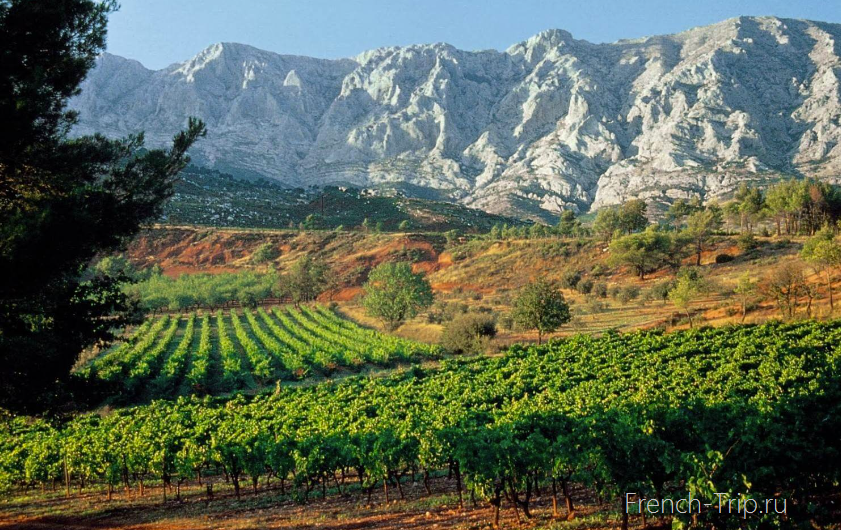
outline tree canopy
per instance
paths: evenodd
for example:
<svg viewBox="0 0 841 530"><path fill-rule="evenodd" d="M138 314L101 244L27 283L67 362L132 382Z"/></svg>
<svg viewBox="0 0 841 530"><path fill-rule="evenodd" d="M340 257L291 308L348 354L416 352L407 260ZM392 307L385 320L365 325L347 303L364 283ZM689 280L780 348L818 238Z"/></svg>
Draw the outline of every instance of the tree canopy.
<svg viewBox="0 0 841 530"><path fill-rule="evenodd" d="M629 266L644 280L645 275L656 270L666 263L671 247L672 239L669 234L661 230L656 226L651 226L643 232L628 235L614 240L610 245L611 261L617 264L625 264Z"/></svg>
<svg viewBox="0 0 841 530"><path fill-rule="evenodd" d="M430 284L421 273L413 273L410 264L406 262L385 262L373 269L364 287L364 293L363 304L369 315L377 318L382 321L388 330L392 331L398 328L406 319L414 317L422 310L429 307L433 301L433 294Z"/></svg>
<svg viewBox="0 0 841 530"><path fill-rule="evenodd" d="M517 324L528 330L538 330L538 345L542 342L543 335L555 331L563 324L570 321L571 317L569 306L560 290L550 283L541 279L539 279L526 285L521 291L515 302L512 316Z"/></svg>
<svg viewBox="0 0 841 530"><path fill-rule="evenodd" d="M204 123L190 119L186 130L176 135L170 149L145 150L142 134L115 141L98 135L73 139L68 135L78 116L67 108L68 99L79 92L79 86L105 45L107 17L117 7L114 1L66 0L61 2L13 0L0 0L0 124L0 260L0 405L16 410L36 410L55 402L81 350L113 339L113 330L131 317L131 305L120 288L123 275L85 274L93 258L116 251L148 221L160 215L163 202L171 195L174 178L189 160L185 152L205 131Z"/></svg>

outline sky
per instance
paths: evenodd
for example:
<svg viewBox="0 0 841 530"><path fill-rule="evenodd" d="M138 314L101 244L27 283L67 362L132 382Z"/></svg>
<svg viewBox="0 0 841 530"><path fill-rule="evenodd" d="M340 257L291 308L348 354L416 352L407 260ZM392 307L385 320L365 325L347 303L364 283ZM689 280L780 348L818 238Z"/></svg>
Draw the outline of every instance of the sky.
<svg viewBox="0 0 841 530"><path fill-rule="evenodd" d="M770 15L841 23L841 0L433 0L120 0L121 10L111 15L107 52L138 60L147 67L157 69L188 59L209 45L219 42L236 42L279 53L328 58L351 57L370 49L387 46L443 42L468 50L492 49L503 50L545 29L556 28L567 30L576 38L596 42L611 42L621 39L676 32L742 15Z"/></svg>

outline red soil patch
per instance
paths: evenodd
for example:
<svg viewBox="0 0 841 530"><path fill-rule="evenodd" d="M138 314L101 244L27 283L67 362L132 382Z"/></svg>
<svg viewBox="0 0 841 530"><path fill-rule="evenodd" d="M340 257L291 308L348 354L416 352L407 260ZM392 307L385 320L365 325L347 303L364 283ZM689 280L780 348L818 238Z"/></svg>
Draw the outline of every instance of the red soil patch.
<svg viewBox="0 0 841 530"><path fill-rule="evenodd" d="M332 301L350 301L354 299L363 293L362 287L347 287L340 290L332 296Z"/></svg>

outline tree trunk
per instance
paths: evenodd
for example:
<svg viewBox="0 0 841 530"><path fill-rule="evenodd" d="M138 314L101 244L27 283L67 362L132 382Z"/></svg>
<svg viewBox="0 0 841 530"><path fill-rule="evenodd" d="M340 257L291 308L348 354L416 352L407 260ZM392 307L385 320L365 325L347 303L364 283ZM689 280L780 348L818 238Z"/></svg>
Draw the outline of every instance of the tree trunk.
<svg viewBox="0 0 841 530"><path fill-rule="evenodd" d="M491 506L492 504L494 514L492 526L495 530L497 530L500 528L499 523L500 515L501 497L501 493L498 487L495 490L495 495L490 501Z"/></svg>
<svg viewBox="0 0 841 530"><path fill-rule="evenodd" d="M459 499L459 508L464 511L464 506L462 490L462 483L459 463L455 461L454 467L454 471L456 479L457 490Z"/></svg>
<svg viewBox="0 0 841 530"><path fill-rule="evenodd" d="M831 272L829 268L827 268L826 273L830 308L830 313L832 313L834 309L834 301L833 294L832 281Z"/></svg>
<svg viewBox="0 0 841 530"><path fill-rule="evenodd" d="M557 495L557 488L556 479L552 476L551 486L552 484L552 516L556 518L559 516L558 510Z"/></svg>
<svg viewBox="0 0 841 530"><path fill-rule="evenodd" d="M392 476L395 480L401 500L405 499L405 498L401 482L402 475L397 473L396 473Z"/></svg>
<svg viewBox="0 0 841 530"><path fill-rule="evenodd" d="M518 528L522 528L522 522L519 514L517 494L512 484L509 484L509 500L513 509Z"/></svg>
<svg viewBox="0 0 841 530"><path fill-rule="evenodd" d="M564 478L562 481L562 491L564 495L567 514L567 520L572 520L575 516L575 509L573 500L569 491L568 485L568 481Z"/></svg>
<svg viewBox="0 0 841 530"><path fill-rule="evenodd" d="M66 497L70 497L71 492L70 477L67 461L66 454L64 457L64 461L63 465L65 481L66 491Z"/></svg>

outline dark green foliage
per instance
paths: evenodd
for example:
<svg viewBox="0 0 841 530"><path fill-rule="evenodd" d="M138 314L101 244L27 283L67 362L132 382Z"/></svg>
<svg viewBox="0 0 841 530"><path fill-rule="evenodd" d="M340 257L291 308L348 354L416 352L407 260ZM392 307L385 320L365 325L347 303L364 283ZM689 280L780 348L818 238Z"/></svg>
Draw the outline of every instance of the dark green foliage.
<svg viewBox="0 0 841 530"><path fill-rule="evenodd" d="M478 313L464 313L456 316L444 326L441 337L441 345L446 349L454 353L479 354L486 352L490 346L490 341L496 334L496 324L494 319L491 315Z"/></svg>
<svg viewBox="0 0 841 530"><path fill-rule="evenodd" d="M449 322L461 315L469 311L469 306L463 302L452 302L436 301L427 314L427 321L430 323L440 324Z"/></svg>
<svg viewBox="0 0 841 530"><path fill-rule="evenodd" d="M420 311L429 307L433 301L433 294L430 284L421 273L413 273L409 263L399 262L387 262L379 265L371 272L364 287L365 293L363 304L370 315L381 320L389 330L393 330L400 326L404 321L417 315Z"/></svg>
<svg viewBox="0 0 841 530"><path fill-rule="evenodd" d="M586 278L582 278L576 283L575 288L579 293L584 294L589 294L593 291L594 283L592 279Z"/></svg>
<svg viewBox="0 0 841 530"><path fill-rule="evenodd" d="M283 275L279 278L276 293L282 296L288 296L295 304L315 300L318 295L327 289L333 281L333 275L324 262L307 255L295 262L289 273Z"/></svg>
<svg viewBox="0 0 841 530"><path fill-rule="evenodd" d="M738 237L737 242L737 246L739 250L745 253L748 253L758 248L759 246L759 242L752 233L744 233Z"/></svg>
<svg viewBox="0 0 841 530"><path fill-rule="evenodd" d="M638 298L640 293L639 287L632 285L627 285L622 287L617 296L617 300L622 304L626 304Z"/></svg>
<svg viewBox="0 0 841 530"><path fill-rule="evenodd" d="M652 226L642 232L617 238L610 244L610 261L614 264L622 264L630 266L638 275L643 280L645 275L658 269L666 264L671 251L672 236L668 233L661 230L656 226Z"/></svg>
<svg viewBox="0 0 841 530"><path fill-rule="evenodd" d="M543 335L555 331L562 325L570 321L571 317L569 306L565 300L563 294L554 286L544 280L540 279L528 284L521 290L514 304L512 315L516 323L525 330L538 330L538 345L542 342Z"/></svg>
<svg viewBox="0 0 841 530"><path fill-rule="evenodd" d="M841 474L841 385L836 347L841 341L841 322L729 326L667 334L652 331L623 334L608 332L601 337L577 336L540 347L512 347L505 356L444 363L439 369L416 369L386 377L358 377L314 386L281 388L275 393L216 401L196 398L158 402L103 416L93 413L60 425L14 417L0 424L0 488L27 487L63 478L64 462L74 486L84 480L96 488L120 482L124 470L134 486L139 478L158 481L196 480L197 470L238 480L239 473L294 479L293 494L304 503L308 493L348 468L362 473L363 488L380 485L412 469L422 472L451 469L462 494L466 489L492 509L500 504L500 484L528 510L525 493L538 484L545 495L568 480L616 503L627 490L647 496L685 496L689 492L702 503L716 503L718 491L762 499L786 498L788 514L720 514L712 508L694 516L675 514L673 526L731 529L834 527L833 500Z"/></svg>
<svg viewBox="0 0 841 530"><path fill-rule="evenodd" d="M575 289L582 277L581 271L574 269L568 269L562 274L561 281L561 287L567 289Z"/></svg>
<svg viewBox="0 0 841 530"><path fill-rule="evenodd" d="M116 3L85 0L1 0L0 5L0 205L0 385L0 405L15 409L39 409L55 403L80 350L112 340L112 330L131 319L131 305L119 287L125 277L83 274L93 257L115 251L140 229L141 224L161 215L163 202L172 194L173 179L189 160L185 152L204 131L204 124L190 119L187 130L177 135L170 150L144 150L142 134L115 142L99 136L69 140L67 135L77 115L67 110L67 99L78 92L78 86L104 47L106 19Z"/></svg>
<svg viewBox="0 0 841 530"><path fill-rule="evenodd" d="M581 228L581 223L576 217L574 212L570 210L564 210L561 214L555 229L557 234L563 237L571 237L577 234Z"/></svg>
<svg viewBox="0 0 841 530"><path fill-rule="evenodd" d="M334 230L341 226L343 230L365 230L362 225L365 218L369 218L369 231L374 231L377 221L382 221L382 231L401 231L411 230L441 232L454 228L466 233L485 233L498 223L521 224L521 221L450 203L388 194L371 195L359 189L330 186L322 188L288 188L277 182L266 179L247 180L197 166L189 166L181 172L175 186L176 193L165 206L162 221L170 224L283 229L292 228Z"/></svg>
<svg viewBox="0 0 841 530"><path fill-rule="evenodd" d="M651 298L653 299L662 301L665 304L669 297L669 293L674 285L674 282L670 280L663 280L655 284L650 288Z"/></svg>

